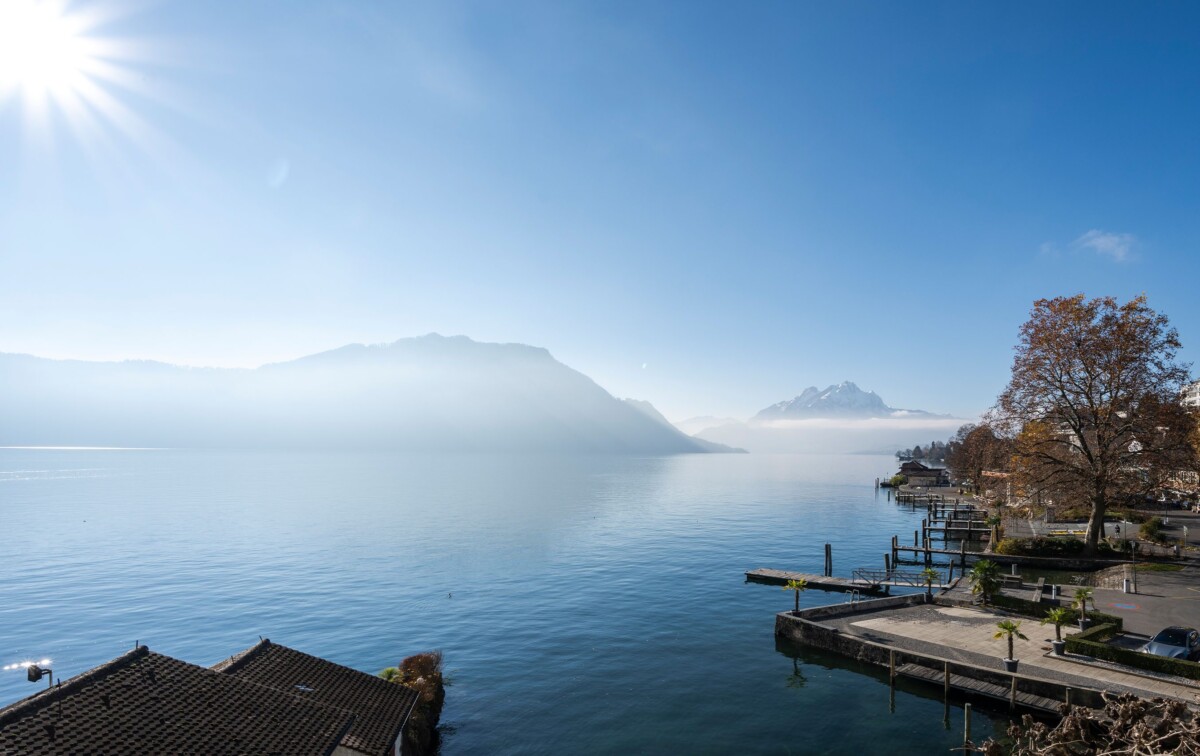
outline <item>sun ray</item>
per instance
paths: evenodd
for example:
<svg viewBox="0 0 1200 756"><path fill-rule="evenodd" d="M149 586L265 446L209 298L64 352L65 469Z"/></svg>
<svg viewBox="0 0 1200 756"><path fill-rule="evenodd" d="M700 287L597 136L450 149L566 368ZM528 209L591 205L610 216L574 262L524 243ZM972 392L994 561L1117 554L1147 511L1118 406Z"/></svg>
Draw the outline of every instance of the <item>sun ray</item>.
<svg viewBox="0 0 1200 756"><path fill-rule="evenodd" d="M156 52L142 39L102 35L107 25L134 13L129 6L116 1L90 3L80 8L63 0L0 0L0 113L14 107L22 129L23 159L31 159L36 155L52 158L56 138L65 137L76 142L91 159L124 147L148 154L151 160L174 157L179 149L138 110L133 99L179 110L178 95L169 96L139 68L155 61Z"/></svg>

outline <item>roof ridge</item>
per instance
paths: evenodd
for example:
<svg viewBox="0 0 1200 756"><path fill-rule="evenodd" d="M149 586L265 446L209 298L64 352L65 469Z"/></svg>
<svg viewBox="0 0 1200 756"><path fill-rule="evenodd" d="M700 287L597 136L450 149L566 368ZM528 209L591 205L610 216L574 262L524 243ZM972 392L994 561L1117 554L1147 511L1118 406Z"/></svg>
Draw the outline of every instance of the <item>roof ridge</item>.
<svg viewBox="0 0 1200 756"><path fill-rule="evenodd" d="M48 705L69 695L88 684L115 672L150 654L148 646L139 644L132 650L116 658L85 671L57 685L41 691L0 709L0 729L11 721L24 716L32 710Z"/></svg>
<svg viewBox="0 0 1200 756"><path fill-rule="evenodd" d="M266 648L276 644L272 644L269 638L260 638L260 640L257 644L222 661L212 665L211 669L214 671L231 674L244 665L251 659L258 655Z"/></svg>

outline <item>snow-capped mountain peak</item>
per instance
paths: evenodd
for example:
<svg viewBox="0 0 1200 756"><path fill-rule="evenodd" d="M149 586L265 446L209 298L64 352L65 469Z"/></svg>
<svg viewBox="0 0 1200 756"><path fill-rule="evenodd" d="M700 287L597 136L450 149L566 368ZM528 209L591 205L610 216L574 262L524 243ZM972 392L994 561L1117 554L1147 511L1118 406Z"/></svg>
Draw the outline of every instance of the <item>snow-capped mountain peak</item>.
<svg viewBox="0 0 1200 756"><path fill-rule="evenodd" d="M831 385L822 390L812 385L793 399L779 402L761 411L751 419L752 423L791 419L839 417L873 417L884 418L893 416L898 412L904 412L909 416L930 414L917 410L897 410L889 407L875 391L864 391L851 381L845 381L836 385Z"/></svg>

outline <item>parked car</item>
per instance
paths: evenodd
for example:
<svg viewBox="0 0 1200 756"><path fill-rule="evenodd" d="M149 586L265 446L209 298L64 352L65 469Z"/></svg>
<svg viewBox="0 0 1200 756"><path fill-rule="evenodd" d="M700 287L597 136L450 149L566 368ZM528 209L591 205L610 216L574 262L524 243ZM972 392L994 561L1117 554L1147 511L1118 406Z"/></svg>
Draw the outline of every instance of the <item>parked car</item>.
<svg viewBox="0 0 1200 756"><path fill-rule="evenodd" d="M1173 626L1162 630L1157 634L1143 647L1142 651L1149 654L1171 658L1184 659L1195 661L1200 660L1200 632L1193 628Z"/></svg>

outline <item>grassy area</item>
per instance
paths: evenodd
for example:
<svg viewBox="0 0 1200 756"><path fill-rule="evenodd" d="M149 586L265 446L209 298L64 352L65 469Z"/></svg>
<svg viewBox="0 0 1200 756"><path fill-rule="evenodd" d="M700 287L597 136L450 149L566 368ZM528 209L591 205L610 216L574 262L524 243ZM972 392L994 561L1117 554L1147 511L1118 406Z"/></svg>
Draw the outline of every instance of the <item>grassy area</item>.
<svg viewBox="0 0 1200 756"><path fill-rule="evenodd" d="M1175 572L1184 570L1184 565L1163 563L1143 563L1135 565L1135 569L1139 571L1156 572Z"/></svg>

